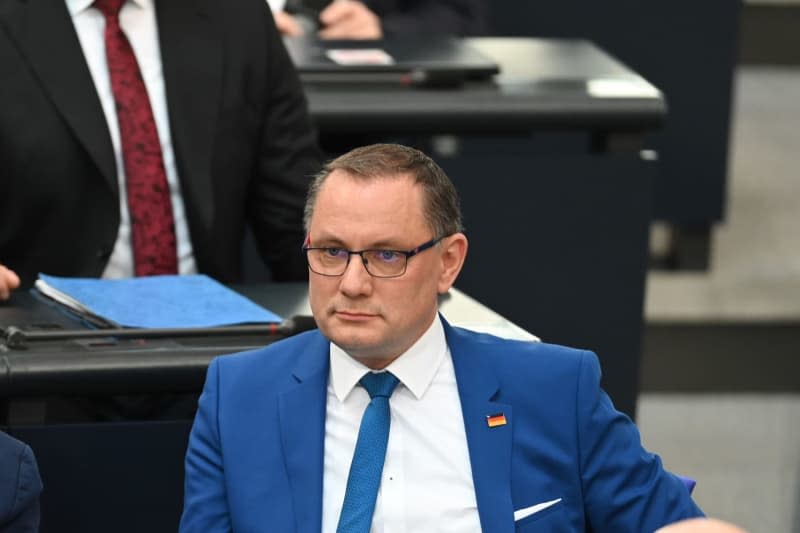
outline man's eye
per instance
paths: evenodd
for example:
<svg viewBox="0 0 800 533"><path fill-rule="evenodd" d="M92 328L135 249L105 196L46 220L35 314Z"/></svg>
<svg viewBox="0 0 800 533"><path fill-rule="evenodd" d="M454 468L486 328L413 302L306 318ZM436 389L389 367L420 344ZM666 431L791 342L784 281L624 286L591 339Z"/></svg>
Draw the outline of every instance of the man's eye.
<svg viewBox="0 0 800 533"><path fill-rule="evenodd" d="M347 256L347 251L343 249L339 248L325 248L324 253L328 256L332 258L341 258Z"/></svg>
<svg viewBox="0 0 800 533"><path fill-rule="evenodd" d="M378 250L375 254L378 260L386 263L390 263L395 262L399 260L401 256L400 254L394 251L388 250Z"/></svg>

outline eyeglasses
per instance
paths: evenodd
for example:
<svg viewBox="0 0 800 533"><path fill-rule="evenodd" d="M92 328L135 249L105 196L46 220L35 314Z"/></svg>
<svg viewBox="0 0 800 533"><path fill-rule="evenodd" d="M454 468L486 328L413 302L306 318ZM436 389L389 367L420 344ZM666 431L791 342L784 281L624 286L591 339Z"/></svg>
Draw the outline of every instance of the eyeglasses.
<svg viewBox="0 0 800 533"><path fill-rule="evenodd" d="M409 251L382 249L371 249L356 251L335 247L315 247L303 246L303 250L306 254L309 267L315 273L326 276L343 276L349 264L352 255L359 255L367 272L372 276L378 278L392 278L402 276L406 271L408 259L432 247L442 240L444 237L435 238Z"/></svg>

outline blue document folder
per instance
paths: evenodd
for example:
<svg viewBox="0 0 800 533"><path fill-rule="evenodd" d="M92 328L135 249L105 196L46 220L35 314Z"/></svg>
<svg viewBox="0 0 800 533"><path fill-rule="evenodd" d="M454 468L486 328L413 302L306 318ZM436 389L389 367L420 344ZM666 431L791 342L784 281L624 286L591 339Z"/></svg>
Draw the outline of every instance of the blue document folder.
<svg viewBox="0 0 800 533"><path fill-rule="evenodd" d="M110 327L153 328L198 328L244 324L281 322L281 317L205 275L168 275L121 279L69 278L40 274L35 286L41 293L66 306L75 314L103 319Z"/></svg>

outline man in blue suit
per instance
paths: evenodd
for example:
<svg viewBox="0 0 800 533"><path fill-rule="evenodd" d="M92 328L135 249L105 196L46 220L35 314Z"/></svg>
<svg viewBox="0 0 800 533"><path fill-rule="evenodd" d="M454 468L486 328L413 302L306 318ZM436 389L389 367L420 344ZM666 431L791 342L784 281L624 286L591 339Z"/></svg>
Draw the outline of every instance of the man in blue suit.
<svg viewBox="0 0 800 533"><path fill-rule="evenodd" d="M42 486L36 461L30 447L0 431L0 532L7 533L38 533L40 520L39 497L42 490Z"/></svg>
<svg viewBox="0 0 800 533"><path fill-rule="evenodd" d="M511 341L452 327L437 313L437 297L452 287L467 254L455 186L432 160L416 150L396 145L374 145L354 150L329 163L311 186L306 207L306 241L303 247L309 262L309 299L318 329L252 352L218 358L211 363L187 450L183 533L236 532L486 532L539 531L650 532L677 520L702 515L680 480L664 470L658 457L643 450L635 424L614 408L599 386L600 367L593 353L541 343ZM514 261L512 249L497 261Z"/></svg>

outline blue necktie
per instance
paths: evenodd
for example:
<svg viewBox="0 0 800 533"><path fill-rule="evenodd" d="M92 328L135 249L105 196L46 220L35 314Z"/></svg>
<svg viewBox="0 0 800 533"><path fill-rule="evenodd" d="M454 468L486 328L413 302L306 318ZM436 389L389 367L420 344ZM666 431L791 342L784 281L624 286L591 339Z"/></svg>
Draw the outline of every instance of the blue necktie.
<svg viewBox="0 0 800 533"><path fill-rule="evenodd" d="M378 373L369 372L359 381L370 395L371 400L364 412L351 465L343 504L336 533L369 533L378 492L380 485L390 426L389 398L399 381L395 376L388 372Z"/></svg>

